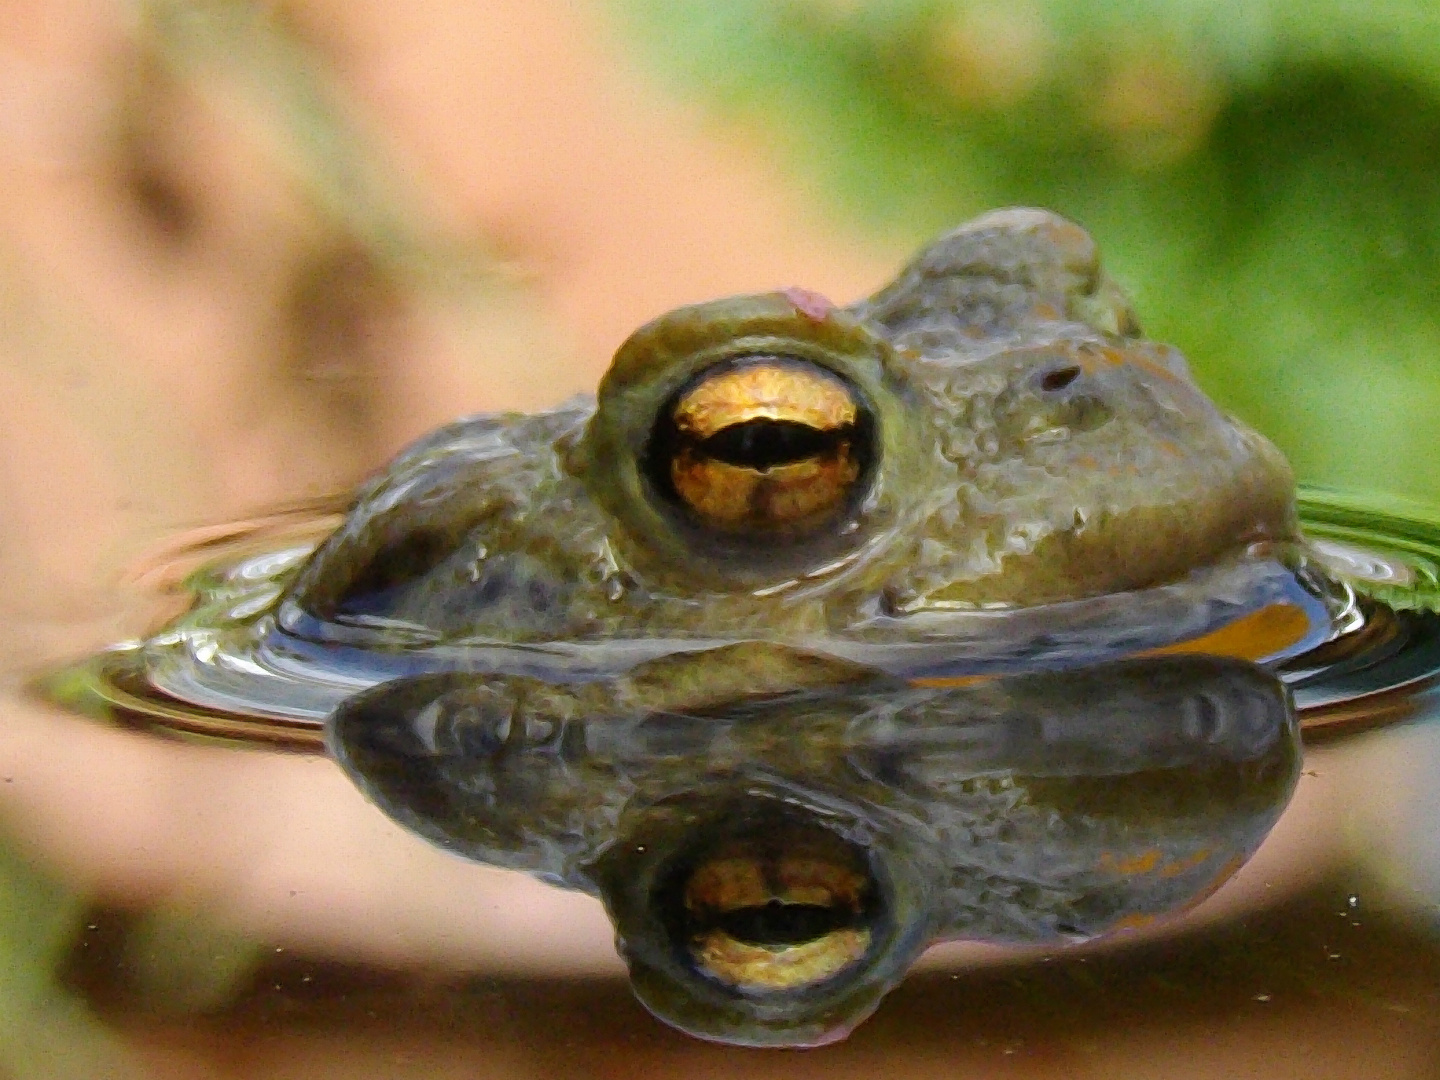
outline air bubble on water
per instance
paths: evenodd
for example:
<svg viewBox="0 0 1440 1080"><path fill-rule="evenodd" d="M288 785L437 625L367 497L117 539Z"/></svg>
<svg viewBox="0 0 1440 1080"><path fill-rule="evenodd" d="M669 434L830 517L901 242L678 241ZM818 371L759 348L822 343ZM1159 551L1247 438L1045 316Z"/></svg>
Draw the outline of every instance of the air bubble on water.
<svg viewBox="0 0 1440 1080"><path fill-rule="evenodd" d="M1311 548L1318 560L1330 570L1343 578L1378 584L1412 585L1416 578L1414 570L1403 562L1356 546L1327 539L1312 539Z"/></svg>

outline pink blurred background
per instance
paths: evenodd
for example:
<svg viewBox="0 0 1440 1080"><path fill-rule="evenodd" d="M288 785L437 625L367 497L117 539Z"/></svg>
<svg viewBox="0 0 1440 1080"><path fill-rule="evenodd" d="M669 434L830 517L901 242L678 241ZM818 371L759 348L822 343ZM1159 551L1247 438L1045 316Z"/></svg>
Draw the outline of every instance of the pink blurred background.
<svg viewBox="0 0 1440 1080"><path fill-rule="evenodd" d="M1058 984L1026 994L1004 990L1004 963L980 949L951 949L849 1044L801 1057L705 1048L658 1027L631 1003L597 902L447 857L391 826L324 759L169 742L104 727L34 702L19 687L42 666L146 629L157 614L126 571L176 531L347 487L420 432L467 411L541 407L593 386L613 350L633 327L679 303L796 284L848 301L889 277L907 245L861 232L776 164L759 134L722 126L653 83L603 4L532 0L152 4L179 22L158 28L127 5L89 0L8 0L0 9L0 570L9 679L0 731L0 828L29 865L89 912L162 914L161 927L265 946L278 958L197 1022L114 1000L105 1026L137 1076L236 1077L685 1074L906 1075L1229 1076L1430 1076L1440 1057L1433 956L1409 957L1402 930L1373 945L1381 1006L1361 1006L1330 993L1284 997L1214 977L1191 996L1155 1005L1119 967L1109 992ZM1366 816L1373 777L1404 769L1384 750L1313 755L1296 805L1260 858L1198 915L1215 925L1318 888L1346 864L1345 830ZM336 143L306 141L314 100L332 103ZM948 979L998 963L984 993Z"/></svg>

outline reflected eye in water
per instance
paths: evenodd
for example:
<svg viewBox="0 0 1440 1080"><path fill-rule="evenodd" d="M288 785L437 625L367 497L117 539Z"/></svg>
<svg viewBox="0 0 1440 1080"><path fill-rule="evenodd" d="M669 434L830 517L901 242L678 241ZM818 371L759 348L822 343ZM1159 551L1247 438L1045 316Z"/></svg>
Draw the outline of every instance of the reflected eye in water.
<svg viewBox="0 0 1440 1080"><path fill-rule="evenodd" d="M685 946L697 970L742 992L789 991L826 980L862 958L872 942L873 897L868 879L851 866L819 854L793 853L771 857L735 848L711 856L691 873L683 888Z"/></svg>
<svg viewBox="0 0 1440 1080"><path fill-rule="evenodd" d="M794 791L775 798L749 789L682 796L635 809L636 816L620 828L626 842L611 847L591 869L613 919L637 996L658 1018L699 1037L743 1045L814 1046L840 1038L870 1013L930 938L932 929L931 875L918 872L894 841L852 837L861 827L837 806L823 812L797 805Z"/></svg>
<svg viewBox="0 0 1440 1080"><path fill-rule="evenodd" d="M644 469L656 491L696 525L725 534L759 534L770 538L803 533L824 525L855 506L868 481L874 458L875 428L873 413L845 380L814 363L787 357L751 357L710 368L680 390L661 411L646 448Z"/></svg>

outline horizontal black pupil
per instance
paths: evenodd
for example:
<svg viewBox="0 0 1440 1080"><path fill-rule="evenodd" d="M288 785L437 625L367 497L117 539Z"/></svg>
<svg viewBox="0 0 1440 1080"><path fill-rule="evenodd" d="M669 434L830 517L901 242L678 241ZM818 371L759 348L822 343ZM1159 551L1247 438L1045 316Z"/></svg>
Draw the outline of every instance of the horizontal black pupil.
<svg viewBox="0 0 1440 1080"><path fill-rule="evenodd" d="M785 903L779 900L771 900L763 905L738 909L713 915L706 927L722 930L737 941L760 946L783 946L807 943L853 924L856 917L847 909L818 905Z"/></svg>
<svg viewBox="0 0 1440 1080"><path fill-rule="evenodd" d="M791 463L834 454L852 433L849 426L826 431L801 422L769 419L756 419L729 426L699 442L696 449L707 458L760 471Z"/></svg>

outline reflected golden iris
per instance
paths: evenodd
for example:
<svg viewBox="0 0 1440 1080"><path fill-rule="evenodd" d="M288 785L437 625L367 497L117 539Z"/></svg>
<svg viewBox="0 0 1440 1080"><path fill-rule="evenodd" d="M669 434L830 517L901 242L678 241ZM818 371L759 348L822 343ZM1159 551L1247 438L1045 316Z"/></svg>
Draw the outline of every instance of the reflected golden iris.
<svg viewBox="0 0 1440 1080"><path fill-rule="evenodd" d="M820 857L801 855L764 859L743 853L713 858L696 869L685 886L684 902L691 930L688 948L696 965L712 978L743 991L779 991L797 989L829 978L863 957L871 943L871 930L863 923L867 879L851 868Z"/></svg>
<svg viewBox="0 0 1440 1080"><path fill-rule="evenodd" d="M849 386L841 378L814 364L777 357L757 358L707 373L677 396L658 425L650 451L650 475L699 523L722 532L770 534L801 531L824 523L849 504L864 471L868 417Z"/></svg>

